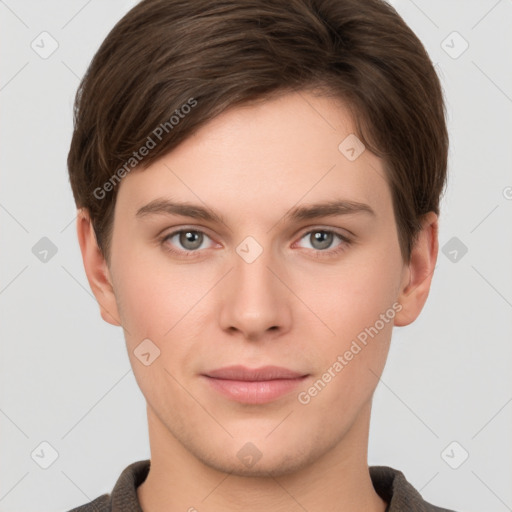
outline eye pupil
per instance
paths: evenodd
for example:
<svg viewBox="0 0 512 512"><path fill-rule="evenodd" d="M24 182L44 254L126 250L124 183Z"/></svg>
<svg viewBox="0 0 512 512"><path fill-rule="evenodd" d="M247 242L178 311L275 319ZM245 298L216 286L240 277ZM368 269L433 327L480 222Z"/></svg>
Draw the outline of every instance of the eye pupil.
<svg viewBox="0 0 512 512"><path fill-rule="evenodd" d="M325 231L317 231L311 234L311 238L312 246L316 249L325 249L329 247L332 243L333 238L333 234Z"/></svg>
<svg viewBox="0 0 512 512"><path fill-rule="evenodd" d="M203 234L195 231L183 231L180 235L179 240L180 244L185 248L189 250L196 249L202 245L202 241Z"/></svg>

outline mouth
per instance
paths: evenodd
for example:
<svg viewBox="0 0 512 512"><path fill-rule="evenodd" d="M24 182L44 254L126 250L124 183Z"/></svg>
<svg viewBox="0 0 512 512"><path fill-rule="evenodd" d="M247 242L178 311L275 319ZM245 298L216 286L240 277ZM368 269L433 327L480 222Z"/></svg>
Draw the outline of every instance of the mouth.
<svg viewBox="0 0 512 512"><path fill-rule="evenodd" d="M230 399L238 402L250 404L261 404L273 401L291 392L303 382L309 375L293 371L285 368L274 366L268 366L252 369L241 366L230 366L210 371L201 375L213 389Z"/></svg>

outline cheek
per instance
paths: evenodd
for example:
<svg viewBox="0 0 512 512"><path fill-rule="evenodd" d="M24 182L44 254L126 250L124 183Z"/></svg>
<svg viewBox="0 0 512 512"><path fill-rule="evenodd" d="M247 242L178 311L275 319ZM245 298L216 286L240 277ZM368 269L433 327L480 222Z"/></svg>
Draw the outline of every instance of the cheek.
<svg viewBox="0 0 512 512"><path fill-rule="evenodd" d="M305 295L310 290L305 301L310 301L311 309L318 312L321 319L334 333L325 330L326 335L317 338L318 342L311 355L312 360L318 361L316 380L311 391L318 406L326 406L330 403L339 405L338 414L348 413L350 408L369 400L378 382L378 378L383 370L389 348L394 318L398 306L396 300L401 268L400 261L393 247L388 247L387 252L378 251L358 254L358 261L337 267L320 279L310 277L301 289Z"/></svg>
<svg viewBox="0 0 512 512"><path fill-rule="evenodd" d="M398 295L401 267L394 251L391 247L386 255L379 252L358 255L357 261L348 261L342 265L333 268L327 273L312 275L302 278L296 282L300 287L299 293L324 322L334 333L329 336L338 340L338 345L342 345L358 335L363 329L372 325L387 311L392 307Z"/></svg>
<svg viewBox="0 0 512 512"><path fill-rule="evenodd" d="M115 272L113 276L117 305L125 332L125 337L128 353L137 382L146 399L156 410L175 407L179 401L181 409L186 410L190 404L186 401L180 402L182 396L178 382L182 381L182 373L187 368L194 353L194 346L188 339L199 336L199 322L196 322L199 309L194 307L211 287L210 280L206 275L195 275L179 266L172 266L167 263L150 259L147 252L128 251L122 252L122 247L118 246L123 256L112 261ZM145 366L141 353L150 353L151 363ZM173 400L169 400L169 395L176 396ZM152 341L148 345L147 339Z"/></svg>
<svg viewBox="0 0 512 512"><path fill-rule="evenodd" d="M173 265L161 256L157 258L151 257L150 251L123 251L120 246L118 253L123 255L114 262L116 271L113 277L115 286L116 298L123 325L128 332L127 338L151 337L162 339L171 334L173 329L183 318L189 314L194 306L208 290L212 277L211 273L199 268L193 272L190 265Z"/></svg>

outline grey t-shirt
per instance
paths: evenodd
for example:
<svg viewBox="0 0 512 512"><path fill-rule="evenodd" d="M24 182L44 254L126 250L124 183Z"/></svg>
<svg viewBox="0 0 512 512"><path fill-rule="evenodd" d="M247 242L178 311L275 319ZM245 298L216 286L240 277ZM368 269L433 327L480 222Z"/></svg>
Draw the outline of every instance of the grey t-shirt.
<svg viewBox="0 0 512 512"><path fill-rule="evenodd" d="M376 492L389 504L385 512L455 512L450 510L434 506L426 502L410 483L406 479L401 472L387 466L370 466L370 473L371 479ZM86 504L73 509L68 512L142 512L138 499L136 489L147 477L150 467L150 460L144 460L130 464L122 473L116 483L111 494L105 494Z"/></svg>

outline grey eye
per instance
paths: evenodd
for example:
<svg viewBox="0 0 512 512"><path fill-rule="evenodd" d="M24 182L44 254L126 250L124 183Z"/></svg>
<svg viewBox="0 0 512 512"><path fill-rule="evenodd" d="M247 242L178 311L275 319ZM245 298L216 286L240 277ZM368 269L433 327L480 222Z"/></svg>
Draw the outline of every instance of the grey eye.
<svg viewBox="0 0 512 512"><path fill-rule="evenodd" d="M332 244L334 237L334 233L326 231L314 231L309 234L309 239L311 244L314 249L320 250L329 248Z"/></svg>
<svg viewBox="0 0 512 512"><path fill-rule="evenodd" d="M202 246L204 235L203 237L203 233L196 231L183 231L179 233L179 242L182 247L188 250L193 250L197 249Z"/></svg>

